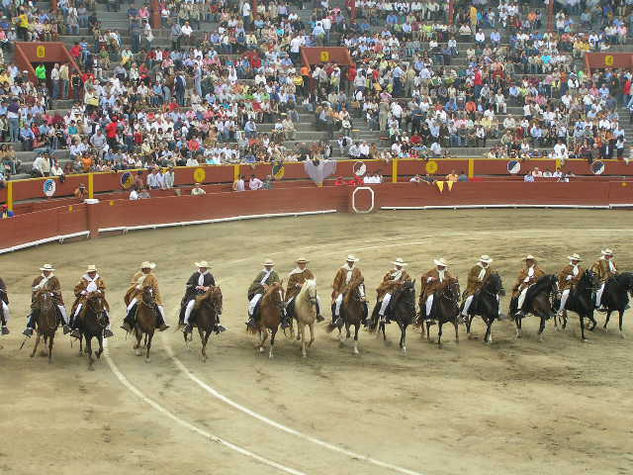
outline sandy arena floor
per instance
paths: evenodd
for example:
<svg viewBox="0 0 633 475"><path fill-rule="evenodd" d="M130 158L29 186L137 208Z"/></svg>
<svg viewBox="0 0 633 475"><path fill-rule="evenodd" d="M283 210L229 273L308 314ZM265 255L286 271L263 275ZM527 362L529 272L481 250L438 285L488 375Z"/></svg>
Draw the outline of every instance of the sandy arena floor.
<svg viewBox="0 0 633 475"><path fill-rule="evenodd" d="M536 341L537 319L526 319L524 339L516 340L511 322L495 323L492 346L482 344L482 323L474 325L478 340L463 339L456 345L449 330L442 350L411 332L406 356L397 351L397 327L389 328L387 345L364 331L360 337L360 356L354 357L350 346L341 347L321 326L307 360L302 360L298 343L280 336L273 361L254 349L254 338L244 332L246 289L264 257L273 257L285 275L300 254L310 258L323 298L328 301L332 277L348 252L357 254L373 300L373 290L395 256L406 258L415 277L432 267L432 258L444 255L465 284L467 271L481 253L490 254L510 289L525 253L535 254L546 271L558 272L570 252L579 252L589 265L604 246L614 247L620 269L633 269L631 212L627 211L518 211L476 211L392 212L361 216L338 215L230 223L143 232L85 242L46 246L0 257L0 273L9 286L12 305L11 335L0 340L0 473L32 473L43 470L53 473L253 473L426 473L625 474L633 472L633 342L632 322L625 315L625 331L632 338L620 339L613 319L608 333L600 329L588 334L590 343L581 343L576 315L565 332L555 332L549 322L543 344ZM72 302L71 290L87 264L97 263L107 283L116 328L123 317L122 295L139 262L153 259L172 324L194 260L209 259L225 295L225 323L231 330L210 342L208 362L201 363L197 337L191 352L184 348L181 334L169 331L156 337L150 365L134 355L131 342L120 329L109 343L109 356L97 363L94 373L59 331L51 366L42 357L28 358L31 342L18 352L31 281L44 261L56 264L68 307Z"/></svg>

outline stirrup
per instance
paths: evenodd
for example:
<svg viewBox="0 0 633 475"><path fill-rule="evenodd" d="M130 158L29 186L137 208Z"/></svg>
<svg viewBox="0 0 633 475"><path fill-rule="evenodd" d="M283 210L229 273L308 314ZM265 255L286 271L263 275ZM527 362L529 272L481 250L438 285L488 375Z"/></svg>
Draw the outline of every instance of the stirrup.
<svg viewBox="0 0 633 475"><path fill-rule="evenodd" d="M158 327L159 331L161 331L162 332L168 329L170 327L164 323L163 323Z"/></svg>
<svg viewBox="0 0 633 475"><path fill-rule="evenodd" d="M30 338L33 334L33 329L29 327L28 327L21 333L24 335Z"/></svg>
<svg viewBox="0 0 633 475"><path fill-rule="evenodd" d="M182 331L186 334L191 333L193 329L192 325L190 323L186 323Z"/></svg>
<svg viewBox="0 0 633 475"><path fill-rule="evenodd" d="M218 334L223 332L227 330L227 328L220 324L217 324L215 328L214 329L215 333Z"/></svg>

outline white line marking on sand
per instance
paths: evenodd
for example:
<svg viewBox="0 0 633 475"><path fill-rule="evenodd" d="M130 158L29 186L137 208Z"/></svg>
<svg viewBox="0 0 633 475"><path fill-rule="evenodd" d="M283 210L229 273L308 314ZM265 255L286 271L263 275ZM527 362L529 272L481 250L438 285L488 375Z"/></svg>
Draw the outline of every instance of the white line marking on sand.
<svg viewBox="0 0 633 475"><path fill-rule="evenodd" d="M295 475L305 475L304 473L261 456L206 431L180 418L153 400L144 395L139 389L135 387L119 369L110 356L106 341L104 344L104 356L110 368L119 381L131 392L159 412L170 419L189 430L213 442L219 443L230 449L250 458L283 472ZM171 357L171 349L169 352Z"/></svg>
<svg viewBox="0 0 633 475"><path fill-rule="evenodd" d="M420 475L420 472L418 472L385 462L352 451L303 433L268 418L232 400L201 380L190 371L174 354L164 335L163 339L167 353L179 369L198 385L214 397L236 409L256 419L277 429L295 436L325 448L329 450L343 454L357 460L369 463L392 471L409 475Z"/></svg>

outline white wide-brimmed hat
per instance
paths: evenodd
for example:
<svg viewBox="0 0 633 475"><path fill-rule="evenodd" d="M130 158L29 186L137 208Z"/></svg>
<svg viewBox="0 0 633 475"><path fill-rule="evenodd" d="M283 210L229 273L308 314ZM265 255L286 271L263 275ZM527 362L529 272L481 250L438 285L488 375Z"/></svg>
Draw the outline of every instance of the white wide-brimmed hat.
<svg viewBox="0 0 633 475"><path fill-rule="evenodd" d="M271 259L265 259L262 265L267 266L274 266L275 264L273 260Z"/></svg>
<svg viewBox="0 0 633 475"><path fill-rule="evenodd" d="M612 250L608 248L600 251L603 256L613 256L613 250Z"/></svg>
<svg viewBox="0 0 633 475"><path fill-rule="evenodd" d="M575 260L580 261L582 260L578 253L574 253L569 256L568 257L569 260Z"/></svg>
<svg viewBox="0 0 633 475"><path fill-rule="evenodd" d="M310 261L305 258L306 257L301 257L296 260L296 263L307 263Z"/></svg>
<svg viewBox="0 0 633 475"><path fill-rule="evenodd" d="M479 261L485 263L489 264L493 262L493 259L489 256L484 254L480 256Z"/></svg>
<svg viewBox="0 0 633 475"><path fill-rule="evenodd" d="M152 262L148 261L143 261L140 266L141 269L154 269L156 266L156 264Z"/></svg>
<svg viewBox="0 0 633 475"><path fill-rule="evenodd" d="M524 260L536 260L534 256L530 254L528 254L525 258Z"/></svg>
<svg viewBox="0 0 633 475"><path fill-rule="evenodd" d="M392 261L392 265L393 264L397 266L404 266L409 265L401 258L399 257L394 260L396 261Z"/></svg>
<svg viewBox="0 0 633 475"><path fill-rule="evenodd" d="M97 272L98 270L96 265L88 265L87 268L86 272L88 273L93 272Z"/></svg>
<svg viewBox="0 0 633 475"><path fill-rule="evenodd" d="M199 268L207 268L211 267L209 263L205 260L201 260L203 261L195 262L194 261L195 266Z"/></svg>
<svg viewBox="0 0 633 475"><path fill-rule="evenodd" d="M41 269L39 270L44 271L55 271L55 268L50 264L45 264L39 268Z"/></svg>
<svg viewBox="0 0 633 475"><path fill-rule="evenodd" d="M441 266L446 267L448 266L448 262L443 258L438 258L440 259L434 259L433 261L436 266Z"/></svg>
<svg viewBox="0 0 633 475"><path fill-rule="evenodd" d="M355 255L349 254L346 259L347 262L357 262L359 259L354 256Z"/></svg>

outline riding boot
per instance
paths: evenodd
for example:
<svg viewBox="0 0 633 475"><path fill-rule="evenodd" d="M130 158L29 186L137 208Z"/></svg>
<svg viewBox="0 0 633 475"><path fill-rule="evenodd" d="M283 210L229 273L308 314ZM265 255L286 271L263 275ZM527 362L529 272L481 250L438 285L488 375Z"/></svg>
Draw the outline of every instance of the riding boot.
<svg viewBox="0 0 633 475"><path fill-rule="evenodd" d="M260 301L258 301L255 305L252 315L250 315L248 320L246 323L247 328L254 330L256 330L258 326L259 313Z"/></svg>
<svg viewBox="0 0 633 475"><path fill-rule="evenodd" d="M221 314L218 314L217 317L217 322L214 328L215 333L218 334L219 334L227 330L227 328L220 323Z"/></svg>
<svg viewBox="0 0 633 475"><path fill-rule="evenodd" d="M10 333L8 328L6 324L3 324L1 328L0 333L3 335L8 335Z"/></svg>
<svg viewBox="0 0 633 475"><path fill-rule="evenodd" d="M317 313L317 314L316 318L317 322L321 322L325 320L325 318L321 315L321 311L320 306L317 299L316 309Z"/></svg>
<svg viewBox="0 0 633 475"><path fill-rule="evenodd" d="M284 329L289 328L291 325L291 319L285 310L286 309L282 309L281 324L281 328Z"/></svg>
<svg viewBox="0 0 633 475"><path fill-rule="evenodd" d="M161 332L164 331L170 327L166 325L165 321L161 312L158 308L158 305L156 309L157 323L157 327Z"/></svg>
<svg viewBox="0 0 633 475"><path fill-rule="evenodd" d="M110 328L110 318L108 314L104 310L104 314L106 319L106 326L103 333L104 338L109 338L114 336L114 335Z"/></svg>
<svg viewBox="0 0 633 475"><path fill-rule="evenodd" d="M26 327L24 331L23 330L23 335L30 337L33 335L33 331L35 327L35 311L34 311L26 318L28 318Z"/></svg>
<svg viewBox="0 0 633 475"><path fill-rule="evenodd" d="M124 329L127 332L133 331L132 330L134 326L134 323L137 306L138 305L134 305L127 314L125 318L123 323L120 328Z"/></svg>

